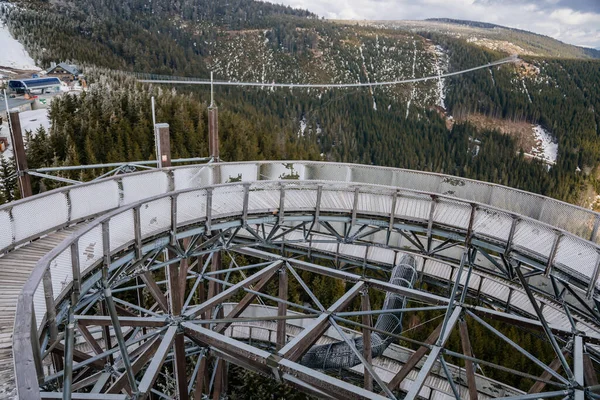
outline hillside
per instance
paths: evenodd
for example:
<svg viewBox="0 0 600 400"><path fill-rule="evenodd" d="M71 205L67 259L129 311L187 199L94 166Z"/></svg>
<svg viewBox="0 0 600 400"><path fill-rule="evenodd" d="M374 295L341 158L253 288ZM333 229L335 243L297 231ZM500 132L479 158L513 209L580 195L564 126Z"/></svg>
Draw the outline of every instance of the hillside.
<svg viewBox="0 0 600 400"><path fill-rule="evenodd" d="M138 0L89 2L81 0L53 2L19 1L16 7L0 7L0 17L9 25L11 32L43 66L65 60L119 70L206 78L212 70L218 79L261 82L322 83L366 83L436 75L484 64L514 52L512 48L481 45L480 40L502 41L512 37L512 46L518 46L525 61L518 65L508 65L457 77L415 84L372 88L328 90L218 88L217 97L220 107L249 122L269 121L257 143L261 146L276 144L278 155L292 154L295 140L318 148L323 159L431 170L498 182L584 204L588 201L579 194L595 184L595 174L600 163L600 146L596 146L600 116L599 62L549 57L563 54L583 58L582 50L540 36L504 28L429 21L406 22L404 26L355 25L321 20L309 12L248 0L236 0L221 4L206 0L189 0L173 3L160 0ZM549 170L542 162L531 162L518 153L533 153L537 132L543 128L557 145L557 161ZM474 124L470 114L524 124L514 131L490 130L493 124ZM205 103L209 98L205 87L179 87L179 94ZM88 126L88 121L65 121L66 127L54 123L51 134L71 135L74 123ZM231 149L229 161L243 156L244 149ZM483 144L472 149L472 138ZM82 152L85 142L78 140ZM518 137L522 130L528 137Z"/></svg>
<svg viewBox="0 0 600 400"><path fill-rule="evenodd" d="M580 47L564 43L550 37L533 33L528 31L506 27L498 25L473 21L467 21L451 19L429 19L427 20L383 21L337 21L344 24L359 24L363 26L369 26L396 29L414 32L427 32L441 34L464 40L486 49L502 51L511 54L558 58L578 58L583 59L600 58L600 50Z"/></svg>

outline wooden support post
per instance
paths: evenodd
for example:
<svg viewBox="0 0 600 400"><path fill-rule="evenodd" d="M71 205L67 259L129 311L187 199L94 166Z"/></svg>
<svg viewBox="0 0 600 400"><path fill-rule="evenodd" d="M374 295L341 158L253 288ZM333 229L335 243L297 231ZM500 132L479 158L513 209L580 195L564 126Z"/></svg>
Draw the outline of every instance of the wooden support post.
<svg viewBox="0 0 600 400"><path fill-rule="evenodd" d="M110 332L110 328L107 324L105 327L104 325L102 331L103 337L105 350L107 351L111 349L112 347ZM107 307L106 306L105 301L100 301L99 303L100 311L101 315L106 316L108 315ZM109 362L112 366L113 362L113 356L111 353L109 356Z"/></svg>
<svg viewBox="0 0 600 400"><path fill-rule="evenodd" d="M401 383L416 366L421 359L427 354L429 348L425 346L422 346L417 349L400 370L388 384L388 388L391 390L397 389ZM425 342L427 344L432 345L438 340L443 324L440 324L428 337Z"/></svg>
<svg viewBox="0 0 600 400"><path fill-rule="evenodd" d="M279 272L279 290L278 295L279 299L286 301L288 300L288 276L286 268L282 268ZM286 341L286 327L288 322L283 319L277 320L277 333L276 342L277 350L281 349L285 345ZM278 317L282 318L287 315L287 304L282 302L278 303Z"/></svg>
<svg viewBox="0 0 600 400"><path fill-rule="evenodd" d="M28 167L23 139L19 113L18 111L11 111L9 114L10 121L12 129L11 136L13 149L17 170L18 182L21 198L24 198L32 196L32 189L29 175L27 173Z"/></svg>
<svg viewBox="0 0 600 400"><path fill-rule="evenodd" d="M185 350L185 339L183 331L177 331L174 341L174 367L178 391L178 400L186 400L189 398L188 393ZM181 283L179 278L181 263L173 263L168 266L168 280L170 307L172 317L180 317L183 303L181 299L184 295L181 291ZM169 252L171 258L176 255Z"/></svg>
<svg viewBox="0 0 600 400"><path fill-rule="evenodd" d="M223 358L219 358L217 361L216 371L214 381L214 386L212 400L220 400L223 393L227 393L227 382L226 378L227 374L227 367L226 362Z"/></svg>
<svg viewBox="0 0 600 400"><path fill-rule="evenodd" d="M196 378L196 384L194 392L194 400L201 400L204 398L203 395L204 390L208 388L209 377L208 376L208 357L205 353L204 355L200 355L201 359L197 377Z"/></svg>
<svg viewBox="0 0 600 400"><path fill-rule="evenodd" d="M465 366L470 400L477 400L478 396L475 377L475 371L473 361L466 359L465 362ZM462 346L463 354L468 357L473 357L472 350L469 337L467 324L465 320L461 319L459 322L459 332Z"/></svg>
<svg viewBox="0 0 600 400"><path fill-rule="evenodd" d="M257 295L253 293L247 293L242 300L240 300L234 308L230 312L224 319L232 319L236 318L244 312L251 303L256 299ZM259 292L267 285L274 275L275 275L276 271L271 271L273 272L267 274L257 283L252 287L253 291ZM217 325L214 330L219 333L224 333L228 327L233 323L231 322L225 322Z"/></svg>
<svg viewBox="0 0 600 400"><path fill-rule="evenodd" d="M584 371L584 378L585 386L598 386L598 381L596 373L594 369L593 363L588 353L583 353ZM597 391L594 392L597 393Z"/></svg>
<svg viewBox="0 0 600 400"><path fill-rule="evenodd" d="M363 329L362 335L363 343L363 356L369 365L372 365L372 354L371 331L368 329ZM369 312L371 309L368 287L361 294L361 307L362 311ZM373 378L367 370L367 368L364 368L364 388L369 391L373 391ZM371 315L365 314L362 317L362 324L369 327L372 327L372 319Z"/></svg>
<svg viewBox="0 0 600 400"><path fill-rule="evenodd" d="M546 387L546 383L541 381L537 381L530 389L528 393L531 394L537 393L541 393L544 389ZM557 357L550 363L549 368L554 371L558 371L561 367L561 360ZM552 375L548 371L544 371L539 378L547 381L551 379ZM563 356L567 356L569 353L569 351L565 349L562 350Z"/></svg>
<svg viewBox="0 0 600 400"><path fill-rule="evenodd" d="M170 139L169 124L165 123L155 124L155 129L157 132L157 138L159 146L159 154L158 167L161 168L171 167L171 158Z"/></svg>

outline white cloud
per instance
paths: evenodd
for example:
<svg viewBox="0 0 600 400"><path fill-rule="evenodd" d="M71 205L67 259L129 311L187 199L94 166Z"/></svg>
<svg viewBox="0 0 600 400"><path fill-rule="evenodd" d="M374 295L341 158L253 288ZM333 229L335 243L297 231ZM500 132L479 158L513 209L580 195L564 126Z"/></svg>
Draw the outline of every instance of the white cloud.
<svg viewBox="0 0 600 400"><path fill-rule="evenodd" d="M571 44L600 48L600 11L587 9L574 9L572 4L586 4L577 1L551 0L424 0L417 1L412 0L273 0L292 6L307 9L321 16L332 19L388 19L454 18L488 22L531 31L552 37Z"/></svg>

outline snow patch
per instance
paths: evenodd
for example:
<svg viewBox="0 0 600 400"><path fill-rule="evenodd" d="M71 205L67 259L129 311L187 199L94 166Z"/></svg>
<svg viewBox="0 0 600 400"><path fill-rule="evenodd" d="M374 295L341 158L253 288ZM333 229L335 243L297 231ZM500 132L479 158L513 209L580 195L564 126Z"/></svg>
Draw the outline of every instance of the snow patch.
<svg viewBox="0 0 600 400"><path fill-rule="evenodd" d="M408 119L410 108L411 103L416 94L416 88L414 84L411 86L413 86L411 94L407 104L406 119ZM417 56L417 52L416 41L413 40L414 52L412 68L412 78L415 78L415 69Z"/></svg>
<svg viewBox="0 0 600 400"><path fill-rule="evenodd" d="M36 66L34 60L29 55L22 44L15 39L11 34L7 25L0 21L0 50L0 66L2 66L22 70L40 71L41 69Z"/></svg>
<svg viewBox="0 0 600 400"><path fill-rule="evenodd" d="M304 115L300 121L300 129L298 133L298 137L302 137L306 134L305 133L307 127L307 123L306 118Z"/></svg>
<svg viewBox="0 0 600 400"><path fill-rule="evenodd" d="M532 154L537 157L545 160L551 163L555 163L557 159L558 153L558 143L556 143L554 138L550 132L546 131L543 127L539 125L535 125L533 128L533 132L537 142L536 147L532 150Z"/></svg>
<svg viewBox="0 0 600 400"><path fill-rule="evenodd" d="M51 126L51 124L48 115L48 109L40 109L38 110L24 111L19 114L21 123L21 127L23 132L30 131L35 135L37 129L41 126L48 132Z"/></svg>
<svg viewBox="0 0 600 400"><path fill-rule="evenodd" d="M446 110L445 104L446 90L445 79L441 78L441 75L448 71L449 60L447 55L443 48L439 45L434 47L434 52L436 57L435 66L434 64L435 71L438 77L437 86L436 88L438 101L437 99L436 105ZM414 77L414 71L413 74Z"/></svg>

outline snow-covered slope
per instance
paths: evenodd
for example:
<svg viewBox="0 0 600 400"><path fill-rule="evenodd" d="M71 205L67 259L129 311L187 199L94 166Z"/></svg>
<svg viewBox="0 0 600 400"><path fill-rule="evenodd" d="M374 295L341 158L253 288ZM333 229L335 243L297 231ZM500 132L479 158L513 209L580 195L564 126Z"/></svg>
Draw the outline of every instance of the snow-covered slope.
<svg viewBox="0 0 600 400"><path fill-rule="evenodd" d="M4 23L0 22L0 67L7 67L15 69L32 71L34 70L39 72L40 68L36 67L33 59L29 55L22 44L17 41L10 33L8 27Z"/></svg>

